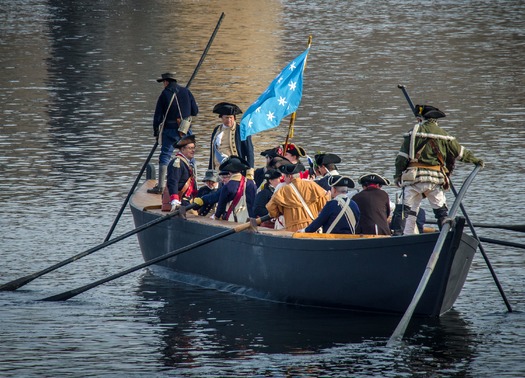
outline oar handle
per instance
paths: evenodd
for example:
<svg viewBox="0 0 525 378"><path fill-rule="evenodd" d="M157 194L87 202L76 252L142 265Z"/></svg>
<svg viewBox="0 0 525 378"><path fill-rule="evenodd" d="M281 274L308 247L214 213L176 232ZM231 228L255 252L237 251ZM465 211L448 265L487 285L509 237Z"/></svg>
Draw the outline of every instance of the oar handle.
<svg viewBox="0 0 525 378"><path fill-rule="evenodd" d="M413 114L417 117L417 114L414 103L412 101L407 91L405 86L399 83L398 88L401 89L411 109Z"/></svg>

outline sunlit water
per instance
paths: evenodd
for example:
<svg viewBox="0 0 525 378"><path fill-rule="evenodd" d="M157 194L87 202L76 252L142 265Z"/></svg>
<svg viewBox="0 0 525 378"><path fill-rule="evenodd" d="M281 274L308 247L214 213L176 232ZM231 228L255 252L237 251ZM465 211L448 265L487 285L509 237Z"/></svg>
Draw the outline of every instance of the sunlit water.
<svg viewBox="0 0 525 378"><path fill-rule="evenodd" d="M203 174L211 130L218 120L211 110L218 101L233 101L245 110L289 61L304 50L309 34L313 39L293 141L303 146L311 156L320 150L335 152L344 159L338 168L355 179L370 170L392 177L394 159L404 133L413 123L409 108L397 84L405 84L414 101L433 104L448 113L441 125L488 163L475 180L464 203L471 219L476 223L522 224L525 127L524 38L525 5L521 2L448 2L252 1L187 1L113 2L24 0L0 4L0 191L1 283L29 274L102 243L153 144L151 117L161 86L153 80L166 70L175 70L182 84L190 78L222 11L226 16L208 54L190 86L201 107L194 125L198 143L197 161ZM141 271L107 283L62 303L38 300L94 281L143 262L137 241L132 237L40 278L14 292L0 292L0 376L264 376L525 376L524 250L485 243L485 249L514 311L509 313L480 254L476 255L468 280L453 310L438 320L414 320L401 347L392 349L384 347L399 319L284 306L171 282L165 271ZM287 118L279 128L254 136L258 164L263 164L259 152L285 140ZM479 236L525 244L524 234L496 229L478 229ZM114 237L134 228L127 209L114 232ZM457 187L474 167L459 163L453 180ZM393 199L397 190L389 187Z"/></svg>

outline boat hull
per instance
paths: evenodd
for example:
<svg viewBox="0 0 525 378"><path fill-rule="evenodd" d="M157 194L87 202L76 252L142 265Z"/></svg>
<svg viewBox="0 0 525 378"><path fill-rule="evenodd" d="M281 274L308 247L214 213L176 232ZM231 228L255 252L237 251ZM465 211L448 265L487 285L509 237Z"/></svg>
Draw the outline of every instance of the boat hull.
<svg viewBox="0 0 525 378"><path fill-rule="evenodd" d="M203 286L226 290L264 299L302 305L349 309L359 311L391 313L403 313L409 305L424 272L437 240L438 232L414 236L333 240L281 237L261 232L245 231L232 234L158 263L176 272L174 277L187 282L190 276L192 282ZM449 310L459 295L467 276L477 244L473 238L462 233L462 225L449 233L427 286L415 310L416 315L436 317ZM232 225L227 222L209 222L175 217L138 233L138 238L144 259L147 261L222 232ZM163 214L144 210L132 202L131 206L136 228L157 218Z"/></svg>

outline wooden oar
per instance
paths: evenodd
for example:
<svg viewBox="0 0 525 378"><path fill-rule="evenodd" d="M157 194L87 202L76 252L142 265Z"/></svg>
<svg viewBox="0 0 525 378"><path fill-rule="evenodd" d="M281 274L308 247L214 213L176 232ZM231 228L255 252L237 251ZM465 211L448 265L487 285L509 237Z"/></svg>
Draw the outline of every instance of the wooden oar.
<svg viewBox="0 0 525 378"><path fill-rule="evenodd" d="M478 247L483 257L497 287L508 310L508 312L512 312L512 307L507 299L502 287L491 264L482 244L480 240L472 223L470 222L469 217L462 203L460 203L460 207L463 214L465 218L469 225L469 227L473 235L478 241ZM454 187L454 186L450 180L450 186L453 193L457 196L457 192Z"/></svg>
<svg viewBox="0 0 525 378"><path fill-rule="evenodd" d="M438 260L442 248L446 239L451 226L450 222L445 222L442 227L441 231L435 246L427 264L426 268L410 304L397 327L387 343L387 346L393 346L399 343L402 339L409 322L416 307L427 285L431 275ZM461 201L465 195L468 188L481 167L477 165L465 181L450 210L449 215L450 218L455 218L457 212L460 206Z"/></svg>
<svg viewBox="0 0 525 378"><path fill-rule="evenodd" d="M510 225L494 224L478 223L474 223L473 226L477 228L491 228L507 230L522 232L525 232L525 225ZM432 224L437 224L437 222L432 220L430 220L425 223ZM471 224L470 221L469 224Z"/></svg>
<svg viewBox="0 0 525 378"><path fill-rule="evenodd" d="M120 209L104 241L105 242L109 240L112 234L128 203L131 196L135 190L143 174L153 155L159 144L159 140L157 139L152 148L133 184L129 191L127 196ZM186 85L186 89L190 87L192 81L196 75L205 58L212 43L215 37L225 15L223 11L220 17L216 26L203 52L199 61Z"/></svg>
<svg viewBox="0 0 525 378"><path fill-rule="evenodd" d="M128 237L158 224L178 215L181 211L177 210L164 216L149 222L135 229L110 240L96 246L69 258L47 268L37 272L14 280L0 286L0 291L13 291L23 286L41 276L86 256L124 239ZM196 208L198 204L191 204L185 208L187 210Z"/></svg>
<svg viewBox="0 0 525 378"><path fill-rule="evenodd" d="M252 222L247 222L204 239L173 251L121 272L97 281L79 288L68 291L49 297L41 299L45 301L64 301L95 287L113 280L128 274L157 263L189 251L230 235L247 229L252 226ZM263 222L270 219L270 215L266 215L260 218L257 218L256 222L258 226Z"/></svg>
<svg viewBox="0 0 525 378"><path fill-rule="evenodd" d="M525 249L525 245L523 244L505 241L498 240L489 238L481 237L480 236L480 241L490 243L504 246L508 246L518 248Z"/></svg>

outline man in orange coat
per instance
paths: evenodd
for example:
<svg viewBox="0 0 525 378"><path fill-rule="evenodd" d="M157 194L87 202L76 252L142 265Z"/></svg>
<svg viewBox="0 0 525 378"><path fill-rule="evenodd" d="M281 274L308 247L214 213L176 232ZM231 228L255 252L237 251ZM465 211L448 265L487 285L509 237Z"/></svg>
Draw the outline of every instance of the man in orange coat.
<svg viewBox="0 0 525 378"><path fill-rule="evenodd" d="M272 197L266 206L271 217L276 218L280 215L284 215L285 223L285 230L294 232L307 227L317 216L327 202L329 194L315 182L308 180L302 180L298 175L306 168L300 163L296 164L286 164L279 167L279 171L283 174L286 185L275 191Z"/></svg>

